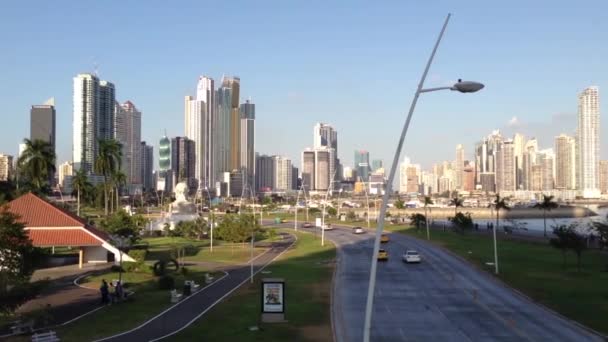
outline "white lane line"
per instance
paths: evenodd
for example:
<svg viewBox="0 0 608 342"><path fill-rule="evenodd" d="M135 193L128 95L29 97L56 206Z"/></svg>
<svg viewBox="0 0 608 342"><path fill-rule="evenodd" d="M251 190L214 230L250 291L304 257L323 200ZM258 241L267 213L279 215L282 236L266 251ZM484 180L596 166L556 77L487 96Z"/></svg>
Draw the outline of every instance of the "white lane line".
<svg viewBox="0 0 608 342"><path fill-rule="evenodd" d="M242 282L220 298L208 307L206 309L183 326L177 330L168 334L155 339L150 340L149 342L153 342L158 341L176 334L190 326L192 324L211 309L220 302L239 288L246 282L251 279L248 277L242 281ZM267 263L261 267L261 268L254 272L254 276L265 268L271 263L278 258L288 251L297 241L297 235L293 235L295 239L291 244Z"/></svg>

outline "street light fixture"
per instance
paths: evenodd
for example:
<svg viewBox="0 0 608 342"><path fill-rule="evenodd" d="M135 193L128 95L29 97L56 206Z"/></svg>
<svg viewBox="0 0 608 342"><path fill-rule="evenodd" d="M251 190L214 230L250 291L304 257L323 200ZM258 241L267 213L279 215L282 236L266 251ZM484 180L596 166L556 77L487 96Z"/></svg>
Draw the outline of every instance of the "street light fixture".
<svg viewBox="0 0 608 342"><path fill-rule="evenodd" d="M404 140L418 99L421 93L431 92L441 90L448 90L457 91L463 93L472 93L480 90L485 86L479 82L464 81L460 80L451 87L446 87L430 88L424 89L423 85L438 47L452 14L448 14L442 28L425 68L411 104L408 114L399 139L390 171L385 193L384 193L380 212L377 218L377 226L374 244L366 306L364 328L364 342L370 342L370 337L372 313L375 287L377 264L377 259L380 243L380 238L383 230L388 201L391 193L392 184L394 180L396 169L402 149Z"/></svg>

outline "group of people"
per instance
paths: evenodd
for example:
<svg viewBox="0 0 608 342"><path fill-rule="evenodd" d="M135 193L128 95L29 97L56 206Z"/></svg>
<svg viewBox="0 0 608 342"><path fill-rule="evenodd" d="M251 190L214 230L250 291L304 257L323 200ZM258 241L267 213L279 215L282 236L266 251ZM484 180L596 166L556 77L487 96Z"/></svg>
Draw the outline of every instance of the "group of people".
<svg viewBox="0 0 608 342"><path fill-rule="evenodd" d="M124 298L124 292L123 287L120 281L117 281L115 285L107 283L105 279L102 279L102 283L100 287L101 301L103 305L109 304L120 301ZM114 287L114 290L111 294L110 287Z"/></svg>

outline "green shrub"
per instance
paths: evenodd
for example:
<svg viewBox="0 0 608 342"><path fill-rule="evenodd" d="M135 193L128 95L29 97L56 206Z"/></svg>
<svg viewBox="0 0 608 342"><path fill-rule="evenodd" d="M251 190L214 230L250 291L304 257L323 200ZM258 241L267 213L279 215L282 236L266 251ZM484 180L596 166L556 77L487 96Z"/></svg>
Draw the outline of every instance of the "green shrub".
<svg viewBox="0 0 608 342"><path fill-rule="evenodd" d="M122 266L123 272L127 272L125 273L131 272L135 272L139 271L140 268L142 268L143 263L135 262L123 262Z"/></svg>
<svg viewBox="0 0 608 342"><path fill-rule="evenodd" d="M185 256L193 256L197 255L199 251L199 247L197 247L193 245L186 245L183 247Z"/></svg>
<svg viewBox="0 0 608 342"><path fill-rule="evenodd" d="M147 256L147 250L143 249L137 249L133 250L130 250L128 254L131 257L138 263L143 263L145 260Z"/></svg>
<svg viewBox="0 0 608 342"><path fill-rule="evenodd" d="M118 265L112 265L110 269L111 272L121 272L121 267Z"/></svg>
<svg viewBox="0 0 608 342"><path fill-rule="evenodd" d="M166 275L165 275L161 277L160 277L158 281L159 289L164 290L170 290L174 288L175 282L174 278L170 276Z"/></svg>

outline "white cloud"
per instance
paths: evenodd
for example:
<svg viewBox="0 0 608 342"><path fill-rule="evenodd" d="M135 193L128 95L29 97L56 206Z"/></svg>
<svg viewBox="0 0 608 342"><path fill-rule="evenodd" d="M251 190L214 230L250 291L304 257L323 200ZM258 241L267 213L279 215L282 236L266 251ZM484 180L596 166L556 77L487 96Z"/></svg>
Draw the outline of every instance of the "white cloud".
<svg viewBox="0 0 608 342"><path fill-rule="evenodd" d="M507 125L508 127L513 128L521 126L521 122L519 120L516 116L514 116L508 121Z"/></svg>

